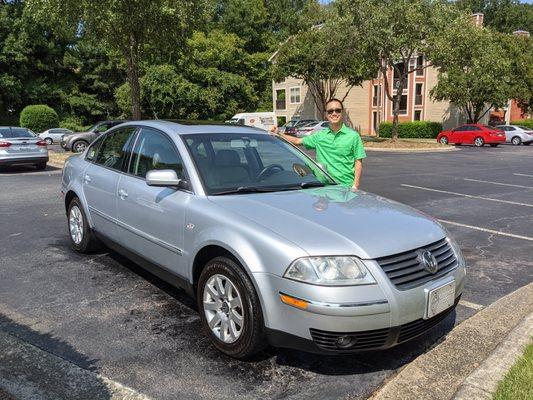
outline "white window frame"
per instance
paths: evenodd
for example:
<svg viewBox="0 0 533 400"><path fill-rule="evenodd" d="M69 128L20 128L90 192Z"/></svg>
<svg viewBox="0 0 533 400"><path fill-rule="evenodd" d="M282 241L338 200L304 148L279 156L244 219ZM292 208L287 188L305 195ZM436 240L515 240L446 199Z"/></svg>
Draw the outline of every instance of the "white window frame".
<svg viewBox="0 0 533 400"><path fill-rule="evenodd" d="M291 86L293 87L289 87L289 104L301 104L301 87L299 86ZM292 99L293 95L292 94L292 90L294 89L298 89L298 95L299 101L297 102L293 102Z"/></svg>

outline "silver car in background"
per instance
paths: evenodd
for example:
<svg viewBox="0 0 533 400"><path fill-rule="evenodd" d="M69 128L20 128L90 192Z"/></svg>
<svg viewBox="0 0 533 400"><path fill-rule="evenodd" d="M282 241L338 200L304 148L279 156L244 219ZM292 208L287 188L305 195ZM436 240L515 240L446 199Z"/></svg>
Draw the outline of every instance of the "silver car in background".
<svg viewBox="0 0 533 400"><path fill-rule="evenodd" d="M506 137L506 143L511 143L515 145L521 145L519 144L530 145L533 141L533 130L524 126L514 125L501 125L494 127L497 129L504 130Z"/></svg>
<svg viewBox="0 0 533 400"><path fill-rule="evenodd" d="M45 141L49 145L53 144L54 143L60 143L63 137L63 136L73 134L74 132L68 129L64 128L51 128L39 134L38 136Z"/></svg>
<svg viewBox="0 0 533 400"><path fill-rule="evenodd" d="M30 130L26 128L16 127L6 127L0 127L0 166L9 166L19 164L32 164L39 170L45 170L49 159L47 143Z"/></svg>
<svg viewBox="0 0 533 400"><path fill-rule="evenodd" d="M453 311L463 291L466 272L465 261L457 244L437 221L407 206L361 191L354 192L335 183L324 170L303 152L278 138L251 127L200 125L188 126L165 121L135 121L116 127L100 137L84 153L68 158L63 170L62 185L71 246L79 252L92 252L103 242L168 282L183 288L196 299L203 327L217 349L232 357L247 358L268 344L328 354L389 348L423 334Z"/></svg>

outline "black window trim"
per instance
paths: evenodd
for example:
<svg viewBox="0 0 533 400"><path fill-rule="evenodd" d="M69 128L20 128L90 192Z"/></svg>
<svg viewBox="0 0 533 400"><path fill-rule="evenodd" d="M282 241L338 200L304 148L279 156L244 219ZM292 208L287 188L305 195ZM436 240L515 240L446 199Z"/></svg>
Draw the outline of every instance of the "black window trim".
<svg viewBox="0 0 533 400"><path fill-rule="evenodd" d="M102 142L110 135L115 133L117 131L121 130L121 129L130 127L135 128L134 132L132 134L136 141L136 136L140 129L136 126L125 126L120 128L106 131L92 142L91 146L99 140ZM93 160L88 160L86 155L85 159L93 164L97 166L102 167L115 172L122 173L123 171L125 161L123 161L119 169L105 166L101 164L97 163ZM125 160L129 160L130 156L131 156L131 152L126 152ZM100 147L101 145L103 143L100 143Z"/></svg>

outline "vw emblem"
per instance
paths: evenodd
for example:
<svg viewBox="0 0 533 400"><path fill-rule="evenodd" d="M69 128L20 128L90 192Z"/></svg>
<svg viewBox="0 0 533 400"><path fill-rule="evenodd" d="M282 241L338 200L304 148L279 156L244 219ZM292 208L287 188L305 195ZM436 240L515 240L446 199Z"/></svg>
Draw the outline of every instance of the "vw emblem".
<svg viewBox="0 0 533 400"><path fill-rule="evenodd" d="M424 267L429 273L434 274L438 271L438 263L435 257L430 251L426 250L421 253L421 260Z"/></svg>

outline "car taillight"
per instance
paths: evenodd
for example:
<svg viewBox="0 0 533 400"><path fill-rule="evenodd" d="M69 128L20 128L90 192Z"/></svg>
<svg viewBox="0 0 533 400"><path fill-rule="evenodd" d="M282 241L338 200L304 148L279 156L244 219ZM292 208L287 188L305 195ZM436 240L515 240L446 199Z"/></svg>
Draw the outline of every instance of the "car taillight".
<svg viewBox="0 0 533 400"><path fill-rule="evenodd" d="M47 145L46 141L42 140L39 141L35 144L38 146L47 146Z"/></svg>
<svg viewBox="0 0 533 400"><path fill-rule="evenodd" d="M7 142L1 142L0 140L0 148L6 148L11 146L11 143Z"/></svg>

